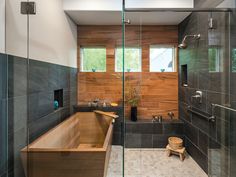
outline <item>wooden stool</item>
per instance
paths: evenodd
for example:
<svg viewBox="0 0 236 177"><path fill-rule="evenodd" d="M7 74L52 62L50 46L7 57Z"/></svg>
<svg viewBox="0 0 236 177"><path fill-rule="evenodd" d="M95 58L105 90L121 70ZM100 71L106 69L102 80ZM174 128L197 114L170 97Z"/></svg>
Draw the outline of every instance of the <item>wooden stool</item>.
<svg viewBox="0 0 236 177"><path fill-rule="evenodd" d="M181 161L184 161L185 157L185 147L184 147L180 149L172 149L169 145L169 143L166 148L167 150L167 154L169 158L172 154L179 155Z"/></svg>

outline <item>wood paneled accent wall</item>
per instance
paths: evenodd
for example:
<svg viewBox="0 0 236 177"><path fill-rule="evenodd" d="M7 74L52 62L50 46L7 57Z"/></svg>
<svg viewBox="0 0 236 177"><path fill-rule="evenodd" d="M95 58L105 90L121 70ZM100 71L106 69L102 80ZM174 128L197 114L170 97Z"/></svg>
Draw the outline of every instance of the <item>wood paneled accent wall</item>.
<svg viewBox="0 0 236 177"><path fill-rule="evenodd" d="M138 109L138 117L141 119L152 119L152 115L157 114L161 114L165 118L167 117L167 113L171 111L174 112L176 117L178 117L178 72L168 73L149 72L149 45L172 45L177 47L178 43L178 26L127 26L125 32L126 46L140 46L142 49L142 72L128 73L125 74L125 86L135 86L140 90L141 100ZM107 50L107 55L106 72L102 73L94 73L78 72L78 104L86 104L93 99L97 98L111 102L120 102L122 98L122 73L115 72L115 49L117 46L121 47L122 41L122 30L121 26L78 26L78 68L80 68L79 64L80 62L80 46L105 46ZM127 116L129 116L129 107L127 107Z"/></svg>

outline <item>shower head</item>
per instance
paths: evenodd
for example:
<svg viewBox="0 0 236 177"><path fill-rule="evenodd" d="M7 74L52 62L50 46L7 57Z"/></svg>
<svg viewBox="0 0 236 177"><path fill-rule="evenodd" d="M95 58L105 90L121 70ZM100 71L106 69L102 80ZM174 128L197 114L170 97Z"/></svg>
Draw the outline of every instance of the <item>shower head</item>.
<svg viewBox="0 0 236 177"><path fill-rule="evenodd" d="M182 49L186 49L187 47L186 39L190 37L195 40L196 40L200 39L201 35L199 34L195 35L186 35L183 39L181 45L180 43L178 47Z"/></svg>
<svg viewBox="0 0 236 177"><path fill-rule="evenodd" d="M183 41L182 43L177 46L181 49L186 49L187 48L187 44Z"/></svg>

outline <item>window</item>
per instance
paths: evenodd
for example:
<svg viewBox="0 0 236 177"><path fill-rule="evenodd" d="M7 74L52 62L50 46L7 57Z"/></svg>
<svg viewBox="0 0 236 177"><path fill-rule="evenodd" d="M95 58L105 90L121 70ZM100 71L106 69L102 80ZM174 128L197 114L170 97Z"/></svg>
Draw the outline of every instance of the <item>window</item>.
<svg viewBox="0 0 236 177"><path fill-rule="evenodd" d="M142 61L141 60L141 48L136 47L132 48L130 47L125 49L125 72L141 72ZM115 59L115 71L118 72L122 72L123 70L123 52L122 48L116 48Z"/></svg>
<svg viewBox="0 0 236 177"><path fill-rule="evenodd" d="M232 52L232 72L236 72L236 49L233 49Z"/></svg>
<svg viewBox="0 0 236 177"><path fill-rule="evenodd" d="M176 65L175 56L175 49L174 47L156 46L150 46L150 72L175 72L175 63Z"/></svg>
<svg viewBox="0 0 236 177"><path fill-rule="evenodd" d="M82 47L80 53L81 51L80 70L82 72L105 72L106 70L106 48L104 47Z"/></svg>
<svg viewBox="0 0 236 177"><path fill-rule="evenodd" d="M220 72L220 51L218 47L212 47L208 49L208 53L209 65L209 71L212 72Z"/></svg>

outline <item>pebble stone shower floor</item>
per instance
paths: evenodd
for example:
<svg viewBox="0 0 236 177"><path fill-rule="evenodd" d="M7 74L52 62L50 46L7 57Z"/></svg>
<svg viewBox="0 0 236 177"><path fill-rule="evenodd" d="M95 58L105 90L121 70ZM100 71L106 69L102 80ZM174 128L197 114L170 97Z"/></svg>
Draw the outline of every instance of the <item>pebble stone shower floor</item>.
<svg viewBox="0 0 236 177"><path fill-rule="evenodd" d="M182 163L178 156L174 156L168 157L165 149L125 149L125 177L207 177L207 175L188 154L186 158ZM122 177L122 146L112 146L112 149L109 164L107 177Z"/></svg>

